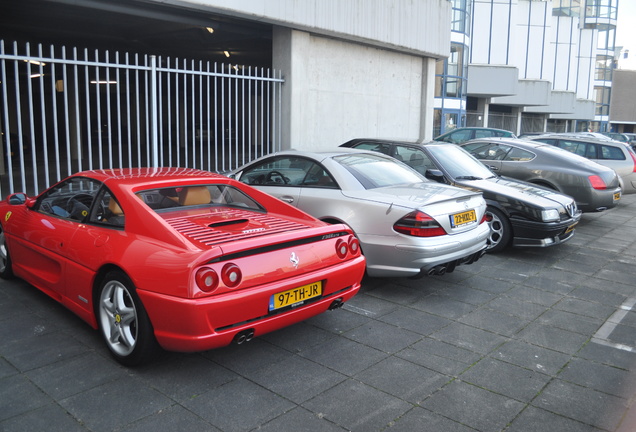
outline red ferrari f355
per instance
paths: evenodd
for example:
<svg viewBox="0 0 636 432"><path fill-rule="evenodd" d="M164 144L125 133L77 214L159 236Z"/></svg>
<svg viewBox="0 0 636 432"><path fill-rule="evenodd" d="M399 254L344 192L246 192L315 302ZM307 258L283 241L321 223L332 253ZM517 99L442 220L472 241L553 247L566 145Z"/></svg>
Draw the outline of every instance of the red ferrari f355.
<svg viewBox="0 0 636 432"><path fill-rule="evenodd" d="M328 225L268 195L232 179L200 170L181 168L141 168L85 171L70 176L31 199L22 193L12 194L0 203L0 276L7 278L14 275L25 280L64 305L100 332L113 356L124 365L136 365L150 360L158 346L167 350L189 352L206 350L244 341L338 307L358 292L365 267L358 241L349 228L342 224Z"/></svg>

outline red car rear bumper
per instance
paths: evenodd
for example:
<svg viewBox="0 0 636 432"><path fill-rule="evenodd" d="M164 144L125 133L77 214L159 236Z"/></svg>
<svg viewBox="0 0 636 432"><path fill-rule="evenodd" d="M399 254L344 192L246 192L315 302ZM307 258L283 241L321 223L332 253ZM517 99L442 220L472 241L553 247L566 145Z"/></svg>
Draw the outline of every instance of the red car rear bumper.
<svg viewBox="0 0 636 432"><path fill-rule="evenodd" d="M300 276L220 295L194 299L185 299L139 290L138 294L151 320L158 343L166 350L188 352L203 351L230 345L236 336L247 330L257 336L297 323L326 311L337 300L345 302L352 298L359 290L365 267L365 257L359 256L340 265L304 274ZM323 280L323 295L317 299L287 310L270 312L268 306L272 295L305 285Z"/></svg>

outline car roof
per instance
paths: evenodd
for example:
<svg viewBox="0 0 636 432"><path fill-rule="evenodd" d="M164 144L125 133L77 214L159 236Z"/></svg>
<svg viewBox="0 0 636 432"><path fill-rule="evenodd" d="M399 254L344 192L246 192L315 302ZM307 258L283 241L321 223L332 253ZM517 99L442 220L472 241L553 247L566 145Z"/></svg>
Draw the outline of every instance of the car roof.
<svg viewBox="0 0 636 432"><path fill-rule="evenodd" d="M548 144L544 143L521 138L503 137L491 137L489 138L479 138L468 141L458 145L462 146L473 143L484 142L484 143L491 142L501 143L513 145L517 145L524 148L531 149L545 147L545 146L554 147Z"/></svg>

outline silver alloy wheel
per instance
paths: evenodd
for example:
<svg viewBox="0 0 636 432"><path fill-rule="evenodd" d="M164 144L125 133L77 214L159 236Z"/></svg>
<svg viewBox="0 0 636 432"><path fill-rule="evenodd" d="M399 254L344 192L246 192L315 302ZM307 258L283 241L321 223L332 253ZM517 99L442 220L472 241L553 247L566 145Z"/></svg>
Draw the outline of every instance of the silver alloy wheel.
<svg viewBox="0 0 636 432"><path fill-rule="evenodd" d="M8 252L7 250L4 232L0 227L0 273L4 273L7 267L8 259Z"/></svg>
<svg viewBox="0 0 636 432"><path fill-rule="evenodd" d="M107 342L111 350L118 355L124 357L131 354L135 348L138 336L138 317L134 302L128 289L123 283L117 280L111 280L105 284L100 296L99 303L99 316L101 327Z"/></svg>
<svg viewBox="0 0 636 432"><path fill-rule="evenodd" d="M488 216L491 218L489 223L491 230L488 240L488 249L494 248L501 242L504 235L504 231L505 229L504 224L497 214L493 212L487 211Z"/></svg>

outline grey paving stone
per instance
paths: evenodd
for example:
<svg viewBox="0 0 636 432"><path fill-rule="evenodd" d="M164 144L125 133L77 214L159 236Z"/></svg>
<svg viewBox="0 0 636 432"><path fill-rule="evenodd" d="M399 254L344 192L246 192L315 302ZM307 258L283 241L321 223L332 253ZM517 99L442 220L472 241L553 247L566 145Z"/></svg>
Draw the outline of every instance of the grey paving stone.
<svg viewBox="0 0 636 432"><path fill-rule="evenodd" d="M574 358L568 364L564 370L559 375L560 379L616 396L626 399L631 397L636 387L636 377L627 370L590 361L584 359Z"/></svg>
<svg viewBox="0 0 636 432"><path fill-rule="evenodd" d="M488 308L480 308L459 319L460 322L500 335L509 337L515 334L528 325L530 321L524 318L518 316L506 314L501 311Z"/></svg>
<svg viewBox="0 0 636 432"><path fill-rule="evenodd" d="M592 302L580 299L568 297L564 299L554 306L554 309L562 310L576 314L598 319L605 320L614 313L615 308L611 306L601 304L596 302Z"/></svg>
<svg viewBox="0 0 636 432"><path fill-rule="evenodd" d="M58 400L82 393L93 388L118 380L127 378L129 374L127 370L115 363L109 358L105 358L92 352L84 355L79 356L29 371L27 375L35 384L49 395Z"/></svg>
<svg viewBox="0 0 636 432"><path fill-rule="evenodd" d="M444 296L436 295L432 295L415 302L411 305L413 308L450 319L456 319L467 314L476 308L476 306L466 303L450 299Z"/></svg>
<svg viewBox="0 0 636 432"><path fill-rule="evenodd" d="M137 380L129 377L125 377L102 385L59 401L60 405L70 413L78 421L86 426L89 430L97 432L105 432L123 428L131 423L156 413L172 405L172 401L152 388L143 385Z"/></svg>
<svg viewBox="0 0 636 432"><path fill-rule="evenodd" d="M281 415L294 407L293 403L274 393L258 385L243 378L239 378L209 392L186 401L182 405L222 431L227 432L251 430Z"/></svg>
<svg viewBox="0 0 636 432"><path fill-rule="evenodd" d="M532 403L532 405L560 415L601 429L613 431L618 425L624 411L628 406L627 401L608 394L559 380L553 380Z"/></svg>
<svg viewBox="0 0 636 432"><path fill-rule="evenodd" d="M457 376L471 365L483 356L479 353L444 342L429 338L426 338L421 341L411 346L396 354L396 356L446 375L453 376Z"/></svg>
<svg viewBox="0 0 636 432"><path fill-rule="evenodd" d="M457 285L457 286L442 290L435 294L436 295L445 296L453 300L477 306L482 305L492 300L496 295L482 290L469 288L469 287Z"/></svg>
<svg viewBox="0 0 636 432"><path fill-rule="evenodd" d="M389 354L394 353L403 349L408 346L413 344L422 339L420 334L379 321L373 320L345 333L344 336L363 344Z"/></svg>
<svg viewBox="0 0 636 432"><path fill-rule="evenodd" d="M564 367L571 357L567 354L562 353L518 340L511 340L490 354L491 357L529 369L549 375L554 376Z"/></svg>
<svg viewBox="0 0 636 432"><path fill-rule="evenodd" d="M610 334L608 338L612 342L625 345L631 347L636 347L636 333L634 327L618 324L613 330Z"/></svg>
<svg viewBox="0 0 636 432"><path fill-rule="evenodd" d="M19 372L17 368L10 364L4 359L0 357L0 379L4 378L5 377L18 374Z"/></svg>
<svg viewBox="0 0 636 432"><path fill-rule="evenodd" d="M537 321L542 324L585 335L590 335L595 333L603 323L603 320L596 318L589 317L557 309L550 309L540 316L538 317Z"/></svg>
<svg viewBox="0 0 636 432"><path fill-rule="evenodd" d="M37 431L56 432L80 432L89 431L85 426L81 424L58 405L54 403L50 403L47 405L39 408L17 417L4 421L0 421L0 430L4 432L33 432Z"/></svg>
<svg viewBox="0 0 636 432"><path fill-rule="evenodd" d="M170 431L222 432L221 430L215 427L197 415L185 409L181 406L175 405L159 411L154 415L149 416L139 420L127 426L123 429L127 432Z"/></svg>
<svg viewBox="0 0 636 432"><path fill-rule="evenodd" d="M383 299L376 296L368 295L363 293L356 296L345 304L348 306L352 306L357 309L364 311L364 314L375 318L380 317L395 310L398 306L395 302Z"/></svg>
<svg viewBox="0 0 636 432"><path fill-rule="evenodd" d="M446 318L426 312L408 307L401 307L392 312L379 318L380 321L402 328L406 329L421 335L429 335L433 332L453 322Z"/></svg>
<svg viewBox="0 0 636 432"><path fill-rule="evenodd" d="M581 348L589 338L588 336L549 326L535 323L532 323L521 331L518 335L519 339L535 345L541 346L549 349L569 354L573 354Z"/></svg>
<svg viewBox="0 0 636 432"><path fill-rule="evenodd" d="M9 419L42 407L50 404L50 399L38 388L23 375L13 375L0 379L0 421Z"/></svg>
<svg viewBox="0 0 636 432"><path fill-rule="evenodd" d="M605 345L601 345L592 341L585 345L577 354L577 356L585 359L592 360L596 362L613 366L627 370L636 370L636 352L616 349Z"/></svg>
<svg viewBox="0 0 636 432"><path fill-rule="evenodd" d="M506 297L508 297L519 300L523 302L536 304L541 306L550 307L562 299L563 295L542 290L535 288L524 286L516 286L507 292L506 293Z"/></svg>
<svg viewBox="0 0 636 432"><path fill-rule="evenodd" d="M370 431L380 431L411 408L411 404L394 397L355 380L350 379L342 383L303 404L305 408L351 431L365 432Z"/></svg>
<svg viewBox="0 0 636 432"><path fill-rule="evenodd" d="M530 402L551 379L549 376L524 368L491 358L484 358L470 368L459 376L461 380L522 402Z"/></svg>
<svg viewBox="0 0 636 432"><path fill-rule="evenodd" d="M301 407L297 407L266 423L257 429L260 432L279 432L284 431L307 432L344 432L343 428L327 419L322 414L318 415L307 410Z"/></svg>
<svg viewBox="0 0 636 432"><path fill-rule="evenodd" d="M246 377L275 393L298 404L310 399L345 380L346 376L307 359L297 356L291 356L280 362L273 364L246 375Z"/></svg>
<svg viewBox="0 0 636 432"><path fill-rule="evenodd" d="M474 432L474 429L435 413L420 407L415 407L394 422L386 432L405 432L424 431L463 432Z"/></svg>
<svg viewBox="0 0 636 432"><path fill-rule="evenodd" d="M357 327L370 320L371 318L366 316L355 308L356 312L346 309L346 306L335 311L330 311L336 313L328 313L320 314L307 320L307 323L331 332L338 335L343 333L353 328Z"/></svg>
<svg viewBox="0 0 636 432"><path fill-rule="evenodd" d="M274 332L261 336L261 339L293 353L297 353L311 348L317 345L332 339L337 336L333 333L305 322L301 322L291 327L284 328ZM334 311L336 314L340 311Z"/></svg>
<svg viewBox="0 0 636 432"><path fill-rule="evenodd" d="M495 279L486 275L481 274L471 277L466 283L470 288L482 290L488 292L495 294L499 294L504 293L508 291L514 287L514 285L507 281L503 281ZM489 259L491 257L486 257Z"/></svg>
<svg viewBox="0 0 636 432"><path fill-rule="evenodd" d="M307 350L298 354L303 357L348 376L352 376L387 357L387 355L381 351L364 345L343 337L340 337L333 340Z"/></svg>
<svg viewBox="0 0 636 432"><path fill-rule="evenodd" d="M243 374L252 372L273 363L280 362L289 355L288 351L255 337L251 342L240 345L231 345L227 347L208 351L201 355L228 369L239 374Z"/></svg>
<svg viewBox="0 0 636 432"><path fill-rule="evenodd" d="M186 355L178 352L163 361L153 363L143 368L137 368L130 371L131 375L175 401L182 402L199 396L236 379L241 376L217 364L206 357L196 354Z"/></svg>
<svg viewBox="0 0 636 432"><path fill-rule="evenodd" d="M56 331L52 331L35 336L14 341L8 344L6 348L9 353L5 356L6 360L19 367L22 371L26 371L54 363L67 360L84 353L89 352L90 348L79 342L67 334Z"/></svg>
<svg viewBox="0 0 636 432"><path fill-rule="evenodd" d="M500 296L488 303L487 307L498 310L505 314L514 315L530 320L534 319L541 315L545 311L546 307L533 303L526 302L518 299L506 296Z"/></svg>
<svg viewBox="0 0 636 432"><path fill-rule="evenodd" d="M497 431L501 430L516 417L525 405L508 397L503 396L461 381L456 380L443 388L424 401L421 406L453 420L481 431Z"/></svg>
<svg viewBox="0 0 636 432"><path fill-rule="evenodd" d="M615 308L620 306L625 300L626 296L607 291L603 289L588 287L579 287L569 293L569 296L592 302L595 302L610 306Z"/></svg>
<svg viewBox="0 0 636 432"><path fill-rule="evenodd" d="M459 347L480 353L485 354L491 351L508 340L508 338L461 323L454 323L432 334L431 337L441 341L455 345Z"/></svg>
<svg viewBox="0 0 636 432"><path fill-rule="evenodd" d="M513 420L512 424L505 429L505 432L546 432L550 431L567 432L600 432L600 429L585 424L572 419L561 416L548 411L531 406L529 406L516 418Z"/></svg>
<svg viewBox="0 0 636 432"><path fill-rule="evenodd" d="M381 390L398 398L415 404L419 403L450 380L448 376L397 357L392 356L374 365L354 377L356 379L377 389Z"/></svg>

